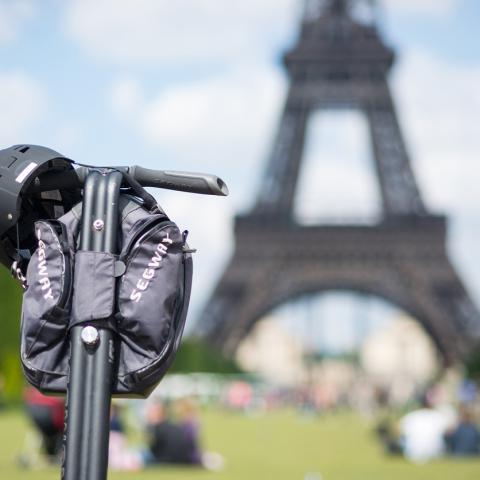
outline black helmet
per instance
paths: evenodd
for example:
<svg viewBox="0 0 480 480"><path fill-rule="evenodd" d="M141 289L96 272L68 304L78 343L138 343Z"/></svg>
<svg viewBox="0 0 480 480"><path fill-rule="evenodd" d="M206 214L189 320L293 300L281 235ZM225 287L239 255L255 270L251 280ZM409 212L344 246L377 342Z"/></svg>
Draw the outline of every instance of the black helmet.
<svg viewBox="0 0 480 480"><path fill-rule="evenodd" d="M0 151L0 263L9 268L14 261L19 261L23 259L25 264L36 244L33 229L33 224L37 219L58 218L80 200L80 190L73 191L57 190L40 193L27 193L28 188L36 177L47 171L57 170L61 171L73 168L71 161L56 151L44 147L33 145L16 145Z"/></svg>

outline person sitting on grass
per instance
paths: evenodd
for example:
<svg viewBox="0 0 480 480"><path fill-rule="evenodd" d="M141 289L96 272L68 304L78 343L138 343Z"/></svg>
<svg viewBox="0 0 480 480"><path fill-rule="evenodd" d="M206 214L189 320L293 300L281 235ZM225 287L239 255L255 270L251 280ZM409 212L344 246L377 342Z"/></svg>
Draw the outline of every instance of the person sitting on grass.
<svg viewBox="0 0 480 480"><path fill-rule="evenodd" d="M459 422L455 429L446 435L446 440L449 452L455 456L472 456L479 455L480 451L480 434L478 429L473 420L472 412L465 406L460 407L460 417Z"/></svg>
<svg viewBox="0 0 480 480"><path fill-rule="evenodd" d="M147 429L148 443L150 455L148 459L148 463L153 464L199 464L192 452L196 452L198 448L193 437L187 434L184 428L170 419L166 408L160 401L156 401L149 406L147 413Z"/></svg>
<svg viewBox="0 0 480 480"><path fill-rule="evenodd" d="M424 463L435 458L439 457L445 453L445 442L444 437L448 429L450 420L444 413L433 408L428 392L421 397L421 408L413 411L404 416L400 422L400 440L404 456L409 460L415 463Z"/></svg>
<svg viewBox="0 0 480 480"><path fill-rule="evenodd" d="M147 411L147 432L149 449L146 454L144 460L147 465L162 464L176 464L198 466L217 471L222 469L225 463L223 458L218 452L201 452L199 436L199 424L195 405L191 399L183 399L176 404L176 412L179 418L179 422L173 421L170 417L167 408L158 400L151 404Z"/></svg>
<svg viewBox="0 0 480 480"><path fill-rule="evenodd" d="M33 387L28 387L25 391L24 397L27 413L40 434L42 439L42 446L49 462L58 463L60 460L62 449L62 439L64 427L64 421L65 403L63 398L59 397L46 396Z"/></svg>

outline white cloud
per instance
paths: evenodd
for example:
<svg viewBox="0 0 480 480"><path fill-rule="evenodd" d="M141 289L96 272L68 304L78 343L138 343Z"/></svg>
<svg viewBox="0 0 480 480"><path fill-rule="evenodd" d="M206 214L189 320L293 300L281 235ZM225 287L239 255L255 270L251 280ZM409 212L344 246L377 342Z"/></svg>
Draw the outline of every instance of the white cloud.
<svg viewBox="0 0 480 480"><path fill-rule="evenodd" d="M44 109L45 105L45 97L43 91L35 81L25 74L20 72L11 72L7 73L0 73L0 112L3 112L0 116L0 144L5 145L18 143L24 138L28 130L40 116Z"/></svg>
<svg viewBox="0 0 480 480"><path fill-rule="evenodd" d="M383 5L394 14L399 13L408 15L415 14L430 15L442 17L447 17L454 11L460 0L382 0Z"/></svg>
<svg viewBox="0 0 480 480"><path fill-rule="evenodd" d="M110 103L115 113L121 117L126 117L137 114L137 110L142 103L142 95L140 87L134 79L125 77L117 80L112 86L110 94Z"/></svg>
<svg viewBox="0 0 480 480"><path fill-rule="evenodd" d="M480 108L480 93L478 89L480 82L480 66L455 65L435 58L430 55L418 53L410 53L404 57L397 74L394 85L402 122L408 141L423 192L429 204L434 208L460 214L477 210L480 200L480 191L477 186L480 179L480 164L477 159L480 148L480 123L478 119Z"/></svg>
<svg viewBox="0 0 480 480"><path fill-rule="evenodd" d="M242 58L261 57L270 54L272 47L277 48L298 28L297 21L304 4L299 0L244 0L240 2L227 2L219 0L72 0L65 4L65 30L86 52L95 58L124 64L133 63L149 64L153 62L188 66ZM382 0L385 9L394 13L427 15L447 18L458 4L458 0ZM27 4L32 0L24 0Z"/></svg>
<svg viewBox="0 0 480 480"><path fill-rule="evenodd" d="M160 148L171 161L185 168L196 169L218 169L234 178L237 183L251 184L253 170L259 176L258 167L262 162L276 123L278 110L281 105L283 89L282 78L276 70L265 67L255 68L250 66L245 69L239 68L218 76L161 90L150 98L143 93L138 85L129 84L127 89L122 79L112 86L112 107L117 111L125 102L119 100L119 91L135 92L138 103L129 105L129 114L124 108L122 117L152 145ZM241 189L242 197L246 191ZM129 99L134 95L128 94Z"/></svg>
<svg viewBox="0 0 480 480"><path fill-rule="evenodd" d="M33 17L35 9L34 1L30 0L4 0L0 2L0 44L4 44L10 42L18 35L19 31L26 21Z"/></svg>
<svg viewBox="0 0 480 480"><path fill-rule="evenodd" d="M268 134L263 124L272 122L270 117L280 97L281 87L279 76L268 69L243 72L239 69L222 76L212 78L196 83L175 87L160 93L146 106L143 127L146 135L152 142L178 149L178 143L188 143L194 152L198 152L198 147L205 147L208 152L216 149L233 154L246 143L256 144Z"/></svg>
<svg viewBox="0 0 480 480"><path fill-rule="evenodd" d="M197 62L207 62L250 56L269 47L269 38L282 38L286 30L291 27L291 13L296 5L294 0L244 0L240 2L226 2L222 0L75 0L66 4L66 30L85 50L97 58L121 62L163 62L188 65Z"/></svg>

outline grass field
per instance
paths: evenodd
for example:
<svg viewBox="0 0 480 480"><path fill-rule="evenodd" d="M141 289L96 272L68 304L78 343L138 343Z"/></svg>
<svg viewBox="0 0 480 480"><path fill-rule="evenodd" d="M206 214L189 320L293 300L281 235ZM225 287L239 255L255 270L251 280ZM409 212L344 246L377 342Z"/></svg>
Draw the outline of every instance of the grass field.
<svg viewBox="0 0 480 480"><path fill-rule="evenodd" d="M206 449L220 452L226 459L225 468L220 472L206 472L201 470L181 468L158 468L135 474L121 473L110 473L109 480L149 480L154 479L189 480L251 480L262 479L285 480L400 480L478 480L480 476L480 460L441 460L422 466L411 465L400 459L392 459L384 456L372 435L368 424L358 416L344 414L310 419L285 411L250 417L224 412L209 411L202 414L203 442ZM43 480L60 478L58 469L31 471L21 470L15 464L14 460L22 445L28 425L26 419L18 412L0 413L0 479L5 480Z"/></svg>

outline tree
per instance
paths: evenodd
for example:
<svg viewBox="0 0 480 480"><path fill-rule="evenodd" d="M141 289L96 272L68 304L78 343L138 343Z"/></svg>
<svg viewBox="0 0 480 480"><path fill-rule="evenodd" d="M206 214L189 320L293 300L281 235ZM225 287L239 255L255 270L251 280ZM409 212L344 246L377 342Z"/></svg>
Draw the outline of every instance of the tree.
<svg viewBox="0 0 480 480"><path fill-rule="evenodd" d="M5 268L0 267L0 320L1 324L0 345L0 374L3 380L0 384L0 395L4 397L7 401L14 401L20 398L23 385L23 376L21 371L20 358L20 316L22 291L20 285L11 276Z"/></svg>
<svg viewBox="0 0 480 480"><path fill-rule="evenodd" d="M242 373L241 369L236 365L234 361L226 358L220 353L207 345L199 339L189 338L183 341L180 348L169 372L176 373L205 372L212 373Z"/></svg>

